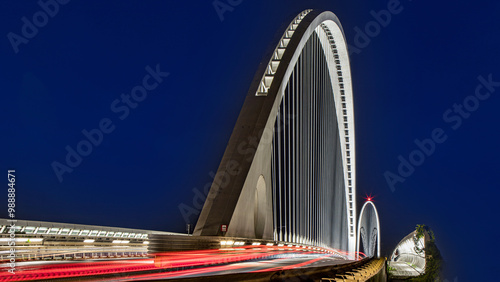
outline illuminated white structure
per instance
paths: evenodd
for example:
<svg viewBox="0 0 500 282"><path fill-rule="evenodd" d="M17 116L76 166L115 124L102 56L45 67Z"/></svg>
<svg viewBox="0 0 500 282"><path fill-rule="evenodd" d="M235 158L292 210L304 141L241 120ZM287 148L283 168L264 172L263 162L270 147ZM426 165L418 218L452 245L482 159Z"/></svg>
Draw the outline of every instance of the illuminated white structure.
<svg viewBox="0 0 500 282"><path fill-rule="evenodd" d="M336 248L354 252L356 241L356 206L355 143L352 87L347 46L340 22L332 12L306 10L299 14L290 24L271 50L257 72L250 88L195 229L194 235L223 236L258 238Z"/></svg>
<svg viewBox="0 0 500 282"><path fill-rule="evenodd" d="M358 230L356 252L363 252L366 256L371 257L375 256L380 257L380 223L378 213L375 206L373 202L369 199L370 200L366 201L361 210L358 225ZM359 248L361 244L362 249Z"/></svg>
<svg viewBox="0 0 500 282"><path fill-rule="evenodd" d="M12 222L6 219L0 219L0 259L5 259L9 256L11 247L11 240L15 241L16 254L16 258L21 260L38 259L73 259L96 258L125 257L134 257L147 255L148 251L149 237L154 234L171 235L175 235L180 236L185 234L156 231L100 226L24 220L17 220L12 228ZM15 238L11 237L13 232L15 233Z"/></svg>
<svg viewBox="0 0 500 282"><path fill-rule="evenodd" d="M388 261L389 266L395 269L391 272L395 276L418 276L425 273L426 260L425 255L425 235L419 238L416 237L416 231L413 231L401 240L393 251L389 263Z"/></svg>

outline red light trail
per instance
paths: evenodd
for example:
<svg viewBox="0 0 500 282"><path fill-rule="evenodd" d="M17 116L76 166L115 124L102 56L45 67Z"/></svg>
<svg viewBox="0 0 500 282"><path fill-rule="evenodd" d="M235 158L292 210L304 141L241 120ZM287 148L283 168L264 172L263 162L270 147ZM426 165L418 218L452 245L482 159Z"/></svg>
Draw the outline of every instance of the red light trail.
<svg viewBox="0 0 500 282"><path fill-rule="evenodd" d="M157 253L148 258L136 259L112 259L92 261L81 261L61 262L57 261L44 262L38 261L22 262L17 265L15 274L9 273L7 267L0 267L0 281L12 281L43 280L61 278L93 276L92 279L99 279L99 275L116 274L123 275L123 278L112 278L121 280L136 277L142 279L164 278L191 275L199 275L231 270L248 269L259 265L260 269L255 271L270 271L294 268L310 264L321 259L330 258L345 259L346 253L336 250L295 246L240 246L242 247L204 250ZM281 266L276 266L278 262L293 258L301 258L297 261ZM263 264L258 262L265 260L275 263Z"/></svg>

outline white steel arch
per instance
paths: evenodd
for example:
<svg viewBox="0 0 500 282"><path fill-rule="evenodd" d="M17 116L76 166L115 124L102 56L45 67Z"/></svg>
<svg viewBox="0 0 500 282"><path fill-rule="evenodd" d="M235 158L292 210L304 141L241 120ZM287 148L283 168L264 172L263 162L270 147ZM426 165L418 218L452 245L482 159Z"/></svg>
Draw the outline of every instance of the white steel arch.
<svg viewBox="0 0 500 282"><path fill-rule="evenodd" d="M195 229L194 235L216 235L252 237L338 248L354 253L356 243L356 164L353 101L350 68L346 41L338 18L331 12L307 10L302 12L290 23L268 58L257 73L246 99L217 174L225 176L227 181L214 181ZM292 119L289 128L283 131L279 124L286 113L297 114L308 113L310 118L298 120ZM220 231L220 226L228 224L228 231L224 235ZM316 166L303 168L308 161L314 161ZM278 182L279 175L286 177L286 181ZM257 141L252 143L245 140L256 137ZM304 131L310 139L304 141ZM280 145L286 143L286 153ZM256 192L254 187L265 187ZM256 207L261 210L252 212Z"/></svg>
<svg viewBox="0 0 500 282"><path fill-rule="evenodd" d="M366 246L368 249L372 242L373 238L376 234L376 238L375 238L377 246L377 252L376 256L380 258L380 223L378 213L376 207L372 201L368 200L362 207L359 218L358 227L357 238L356 253L358 254L360 251L360 242L364 241L363 243L369 246ZM365 235L369 236L364 240L362 240L362 235L361 232L362 228L367 228L369 233ZM373 235L371 231L374 231L373 226L369 226L366 222L375 220L375 225L376 231ZM372 256L376 254L367 254L365 255ZM375 218L366 218L373 216L374 213Z"/></svg>
<svg viewBox="0 0 500 282"><path fill-rule="evenodd" d="M348 235L343 241L347 241L347 250L354 251L356 223L355 180L355 158L353 101L349 62L347 48L342 29L337 17L332 12L324 12L316 15L308 24L291 58L288 62L285 74L281 82L274 105L283 104L286 99L285 93L290 85L290 81L296 66L304 64L300 60L306 47L312 36L317 36L320 43L313 52L323 52L334 98L334 112L337 122L342 159L342 168L345 193L343 195L345 199L344 203L347 216L347 226L340 226L340 228L346 228ZM294 223L299 215L291 215L284 215L286 224L279 223L275 230L275 239L301 243L306 243L324 246L328 244L324 237L311 239L310 236L317 237L317 232L306 230L306 239L304 234L297 234L297 228ZM293 28L295 23L300 23L301 16L310 11L304 11L295 20L284 35L275 51L273 58L281 57L279 52L284 53L282 49L287 47L289 43L287 36ZM296 187L295 179L289 179L292 187L288 190L292 195L291 206L294 211L297 207L293 195L305 196L296 190L305 187ZM323 217L306 227L310 229L321 229L327 219ZM281 207L274 206L275 221L276 215L283 211ZM308 199L307 204L319 204L328 205L328 203L315 203L314 200ZM279 116L279 106L275 112L271 112L271 116ZM272 69L273 60L271 60L266 69ZM297 224L300 233L300 217ZM324 234L330 230L319 230ZM261 91L255 95L265 95ZM317 59L318 54L312 54ZM261 80L261 85L266 84ZM290 186L285 180L285 185ZM284 225L285 230L281 230ZM334 235L339 236L339 232Z"/></svg>

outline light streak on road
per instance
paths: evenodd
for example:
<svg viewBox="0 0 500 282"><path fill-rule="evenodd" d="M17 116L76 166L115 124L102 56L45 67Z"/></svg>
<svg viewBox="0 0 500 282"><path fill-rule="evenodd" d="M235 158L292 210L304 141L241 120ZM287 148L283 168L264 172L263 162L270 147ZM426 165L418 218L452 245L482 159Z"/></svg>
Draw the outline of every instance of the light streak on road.
<svg viewBox="0 0 500 282"><path fill-rule="evenodd" d="M343 262L346 254L337 250L325 249L310 249L297 246L241 246L234 248L227 248L204 250L157 253L148 258L140 258L70 261L37 261L21 262L16 265L16 274L7 273L7 264L0 264L0 281L12 281L43 280L59 278L79 277L88 281L119 281L142 280L166 278L190 277L208 275L217 275L229 273L261 272L295 268L309 265L322 260L328 259ZM98 277L102 275L115 275L111 278L104 276Z"/></svg>

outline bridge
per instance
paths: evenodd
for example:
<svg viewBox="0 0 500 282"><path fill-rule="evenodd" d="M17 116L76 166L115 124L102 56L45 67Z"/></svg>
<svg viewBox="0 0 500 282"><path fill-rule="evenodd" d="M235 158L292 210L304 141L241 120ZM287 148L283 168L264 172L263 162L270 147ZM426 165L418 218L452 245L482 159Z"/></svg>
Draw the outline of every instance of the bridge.
<svg viewBox="0 0 500 282"><path fill-rule="evenodd" d="M307 10L298 15L290 24L267 61L262 64L253 81L217 172L222 177L226 176L226 181L214 181L194 231L194 235L222 235L239 237L271 239L295 243L305 243L355 252L356 228L355 138L352 89L347 47L339 21L333 13ZM224 235L221 229L224 224L229 227ZM256 142L248 143L249 137L255 137Z"/></svg>
<svg viewBox="0 0 500 282"><path fill-rule="evenodd" d="M358 218L356 203L356 156L353 93L347 45L340 22L331 11L305 10L296 16L286 28L260 65L251 85L195 228L192 236L162 232L107 229L103 227L65 226L44 226L51 224L27 222L16 231L18 243L27 249L20 258L26 261L27 268L43 247L43 255L37 259L62 257L56 253L63 253L62 259L95 259L95 265L83 269L76 264L74 273L93 276L130 272L134 275L150 275L155 278L170 277L167 270L193 268L201 274L201 266L215 265L223 272L257 272L316 267L343 265L350 270L360 266L361 261L380 256L380 223L374 203L370 201L365 203ZM127 257L126 263L121 262L103 267L98 260L109 258L111 252L113 257ZM0 234L9 242L7 227L5 223ZM36 279L36 273L25 272L25 278ZM36 248L32 243L34 239L45 243ZM148 258L135 258L144 255L145 244L148 250ZM234 262L245 262L244 266L229 266ZM255 261L267 260L264 265L257 266ZM55 273L51 265L44 273ZM93 246L100 251L86 251L81 249L91 250ZM217 270L211 269L208 273L217 274ZM310 275L320 274L308 269ZM8 253L4 243L2 251Z"/></svg>

